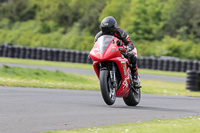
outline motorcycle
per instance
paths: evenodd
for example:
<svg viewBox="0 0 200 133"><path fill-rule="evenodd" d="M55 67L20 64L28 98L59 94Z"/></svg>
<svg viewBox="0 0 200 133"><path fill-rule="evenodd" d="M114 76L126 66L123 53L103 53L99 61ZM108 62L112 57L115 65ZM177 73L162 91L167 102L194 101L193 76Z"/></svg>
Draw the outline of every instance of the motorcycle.
<svg viewBox="0 0 200 133"><path fill-rule="evenodd" d="M131 74L131 70L130 68L131 66L129 62L125 57L125 55L122 51L123 48L126 48L126 46L122 45L124 43L116 37L115 37L111 35L104 35L100 37L99 37L89 54L90 57L93 61L93 67L96 74L100 81L100 87L102 96L104 100L107 105L112 105L115 103L116 97L122 97L126 105L131 106L136 106L140 101L141 95L140 88L136 88L134 85L133 78Z"/></svg>

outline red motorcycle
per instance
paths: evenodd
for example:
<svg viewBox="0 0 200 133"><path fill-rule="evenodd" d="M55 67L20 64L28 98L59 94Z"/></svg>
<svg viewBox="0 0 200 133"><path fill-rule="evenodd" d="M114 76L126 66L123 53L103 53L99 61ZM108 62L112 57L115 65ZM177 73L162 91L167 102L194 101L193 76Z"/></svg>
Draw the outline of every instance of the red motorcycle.
<svg viewBox="0 0 200 133"><path fill-rule="evenodd" d="M123 42L117 38L113 36L109 35L104 35L100 37L99 37L97 41L94 45L94 46L90 52L90 56L93 61L93 66L94 70L100 81L100 87L102 96L104 100L107 105L113 105L116 99L116 97L123 97L123 99L126 105L131 106L136 106L140 101L141 96L140 89L141 88L135 88L134 85L133 79L131 74L130 65L128 59L125 58L125 54L122 52L122 48L127 48L123 45Z"/></svg>

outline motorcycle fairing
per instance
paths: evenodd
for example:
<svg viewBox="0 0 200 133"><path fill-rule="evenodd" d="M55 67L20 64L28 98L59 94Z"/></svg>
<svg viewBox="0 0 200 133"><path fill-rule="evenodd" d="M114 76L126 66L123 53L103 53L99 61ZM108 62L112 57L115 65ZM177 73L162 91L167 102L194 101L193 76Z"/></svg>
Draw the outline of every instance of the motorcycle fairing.
<svg viewBox="0 0 200 133"><path fill-rule="evenodd" d="M116 63L118 67L122 78L122 82L120 88L116 91L116 95L117 97L128 96L129 92L129 82L130 84L129 74L130 68L127 67L128 60L122 56L120 52L116 43L118 39L115 37L107 35L103 35L105 36L101 36L95 44L93 48L90 53L90 56L94 62L93 63L93 67L99 79L99 74L100 68L99 63L101 62L108 61L112 61Z"/></svg>

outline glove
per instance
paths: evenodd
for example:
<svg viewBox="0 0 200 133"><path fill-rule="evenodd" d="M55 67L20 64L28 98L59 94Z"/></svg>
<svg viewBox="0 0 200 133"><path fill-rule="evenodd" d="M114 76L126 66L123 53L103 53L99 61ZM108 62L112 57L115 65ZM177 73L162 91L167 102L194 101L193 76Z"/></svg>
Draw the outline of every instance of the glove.
<svg viewBox="0 0 200 133"><path fill-rule="evenodd" d="M126 53L132 51L130 47L128 46L124 46L119 48L120 52L125 53L123 54L128 54Z"/></svg>
<svg viewBox="0 0 200 133"><path fill-rule="evenodd" d="M118 49L120 50L120 52L125 53L126 53L127 49L123 47L123 48Z"/></svg>

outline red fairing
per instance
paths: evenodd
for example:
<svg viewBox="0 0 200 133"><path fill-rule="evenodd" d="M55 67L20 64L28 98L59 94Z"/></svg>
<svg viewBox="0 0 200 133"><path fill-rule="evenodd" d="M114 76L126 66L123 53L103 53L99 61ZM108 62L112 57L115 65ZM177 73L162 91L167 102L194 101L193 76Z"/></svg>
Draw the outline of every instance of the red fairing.
<svg viewBox="0 0 200 133"><path fill-rule="evenodd" d="M99 79L99 74L100 68L99 64L100 62L104 62L111 61L116 63L120 72L122 78L122 82L120 87L116 92L116 96L119 97L127 97L129 93L129 86L130 82L129 75L130 68L126 65L129 64L128 60L122 56L116 43L120 40L113 36L106 35L106 37L101 36L98 40L94 45L94 46L90 52L90 56L93 61L93 67L95 72ZM107 42L106 41L107 37L106 39L107 36L111 41ZM103 41L106 42L102 45L100 44L102 40Z"/></svg>

